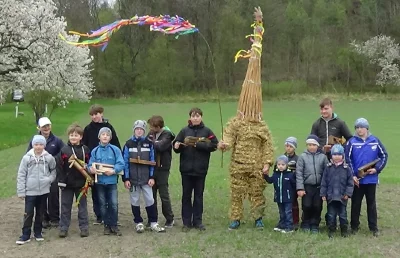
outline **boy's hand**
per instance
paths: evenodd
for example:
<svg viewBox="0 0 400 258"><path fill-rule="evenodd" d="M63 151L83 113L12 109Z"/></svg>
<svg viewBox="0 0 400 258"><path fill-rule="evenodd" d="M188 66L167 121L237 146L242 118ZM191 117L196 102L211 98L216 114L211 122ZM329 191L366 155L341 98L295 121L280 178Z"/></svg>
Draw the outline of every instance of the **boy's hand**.
<svg viewBox="0 0 400 258"><path fill-rule="evenodd" d="M377 173L377 172L375 168L371 168L366 171L370 174L374 174Z"/></svg>
<svg viewBox="0 0 400 258"><path fill-rule="evenodd" d="M106 174L108 176L114 175L115 173L115 171L113 170L108 170L103 173Z"/></svg>
<svg viewBox="0 0 400 258"><path fill-rule="evenodd" d="M218 149L222 150L225 150L227 148L227 144L221 140L222 141L218 142L218 147L217 145Z"/></svg>
<svg viewBox="0 0 400 258"><path fill-rule="evenodd" d="M297 193L299 197L304 197L302 196L306 195L306 192L304 190L300 190L298 191L297 192Z"/></svg>
<svg viewBox="0 0 400 258"><path fill-rule="evenodd" d="M355 176L353 176L354 186L355 184L358 188L359 186L359 179Z"/></svg>
<svg viewBox="0 0 400 258"><path fill-rule="evenodd" d="M22 196L23 197L19 197L19 199L24 200L26 198Z"/></svg>
<svg viewBox="0 0 400 258"><path fill-rule="evenodd" d="M131 184L130 181L126 181L125 180L124 185L126 189L130 189L131 188Z"/></svg>
<svg viewBox="0 0 400 258"><path fill-rule="evenodd" d="M175 150L176 149L179 149L179 147L181 143L182 142L176 141L174 145Z"/></svg>
<svg viewBox="0 0 400 258"><path fill-rule="evenodd" d="M262 171L263 171L264 174L268 175L270 166L269 164L265 164Z"/></svg>
<svg viewBox="0 0 400 258"><path fill-rule="evenodd" d="M96 169L94 167L90 167L89 172L92 174L96 174Z"/></svg>
<svg viewBox="0 0 400 258"><path fill-rule="evenodd" d="M150 187L154 186L155 182L154 179L149 179L148 184Z"/></svg>
<svg viewBox="0 0 400 258"><path fill-rule="evenodd" d="M344 195L343 198L344 200L348 200L348 196L346 195Z"/></svg>
<svg viewBox="0 0 400 258"><path fill-rule="evenodd" d="M326 197L324 195L322 198L323 201L326 201Z"/></svg>
<svg viewBox="0 0 400 258"><path fill-rule="evenodd" d="M324 145L323 148L324 152L326 153L330 151L332 146L330 145Z"/></svg>

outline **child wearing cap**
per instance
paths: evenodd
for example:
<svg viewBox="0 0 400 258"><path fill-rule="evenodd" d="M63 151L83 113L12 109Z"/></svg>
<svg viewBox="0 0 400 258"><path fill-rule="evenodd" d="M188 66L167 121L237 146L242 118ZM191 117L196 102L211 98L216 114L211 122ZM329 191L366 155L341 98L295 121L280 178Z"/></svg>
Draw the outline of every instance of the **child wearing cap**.
<svg viewBox="0 0 400 258"><path fill-rule="evenodd" d="M44 203L49 192L51 184L56 179L56 163L54 157L45 150L46 140L44 136L40 135L35 135L32 140L32 144L33 148L24 155L19 166L17 178L17 193L18 197L25 200L25 207L22 231L22 234L16 242L17 244L21 245L30 241L32 224L34 215L35 215L34 228L34 236L37 241L43 241L42 230L42 224Z"/></svg>
<svg viewBox="0 0 400 258"><path fill-rule="evenodd" d="M355 121L355 135L347 143L345 149L345 158L353 173L353 180L355 185L351 205L351 225L352 233L358 232L360 223L359 219L361 210L361 205L365 194L367 206L368 228L376 238L379 234L377 219L376 196L376 186L378 182L378 176L386 166L388 158L388 154L384 146L378 138L369 132L369 122L364 118L360 118ZM380 159L375 165L367 170L368 174L361 178L358 175L358 169L363 166L377 159Z"/></svg>
<svg viewBox="0 0 400 258"><path fill-rule="evenodd" d="M118 180L117 173L123 171L124 165L124 161L120 149L116 146L109 143L112 137L112 133L111 129L107 127L104 127L99 130L98 137L100 141L99 145L92 150L90 159L88 165L92 174L96 174L96 169L92 167L93 162L99 163L113 165L113 170L98 175L98 181L95 185L97 190L97 197L99 201L101 216L104 221L104 234L107 235L113 234L119 236L121 235L117 224L118 220L118 193L117 186Z"/></svg>
<svg viewBox="0 0 400 258"><path fill-rule="evenodd" d="M134 122L133 129L133 135L125 144L123 151L123 155L125 163L124 174L123 179L125 188L130 190L131 207L133 215L137 233L143 233L145 229L141 215L140 208L140 196L143 194L147 215L150 225L151 230L155 232L165 232L165 229L158 224L158 219L152 188L155 182L154 179L154 165L151 163L155 163L154 154L154 147L152 141L145 135L147 123L143 120L138 120Z"/></svg>
<svg viewBox="0 0 400 258"><path fill-rule="evenodd" d="M290 136L285 141L285 151L284 155L288 157L288 169L294 173L295 174L298 157L295 152L295 151L297 147L297 138ZM299 207L297 197L297 193L293 190L294 194L292 200L293 200L292 207L292 212L294 228L296 230L298 229L299 219ZM277 163L275 163L273 170L275 171L277 168Z"/></svg>
<svg viewBox="0 0 400 258"><path fill-rule="evenodd" d="M289 233L293 232L294 227L293 222L292 209L292 205L296 187L296 183L294 173L288 168L288 164L289 160L287 156L281 155L277 160L272 177L269 177L268 171L264 171L264 178L269 184L273 183L275 191L274 192L274 200L278 205L280 217L278 225L274 229L274 231L279 231L283 233Z"/></svg>
<svg viewBox="0 0 400 258"><path fill-rule="evenodd" d="M319 233L319 225L321 218L322 204L322 200L320 196L320 185L323 172L328 162L326 155L322 153L319 147L319 138L315 135L310 134L306 139L307 149L299 156L296 167L296 187L298 196L302 197L302 207L303 213L301 227L302 231L311 231L311 233Z"/></svg>
<svg viewBox="0 0 400 258"><path fill-rule="evenodd" d="M320 195L323 201L327 201L327 212L328 234L329 238L332 238L334 233L336 230L336 217L339 216L339 219L342 237L348 237L347 204L348 200L352 195L354 186L352 172L349 166L344 161L344 150L343 146L339 144L335 144L331 149L332 161L325 169L322 177Z"/></svg>

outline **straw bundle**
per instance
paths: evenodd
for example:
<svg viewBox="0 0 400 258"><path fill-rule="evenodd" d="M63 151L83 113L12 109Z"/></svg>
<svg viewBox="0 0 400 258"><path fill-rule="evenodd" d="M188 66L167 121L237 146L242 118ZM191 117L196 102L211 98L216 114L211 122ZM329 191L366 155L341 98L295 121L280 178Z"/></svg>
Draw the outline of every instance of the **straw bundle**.
<svg viewBox="0 0 400 258"><path fill-rule="evenodd" d="M251 35L253 43L250 51L246 51L248 55L240 57L249 57L249 62L245 79L243 83L238 105L238 111L237 115L238 117L247 121L262 121L262 99L261 76L261 65L262 37L264 30L262 22L262 15L261 10L256 8L255 17L256 15L256 22L252 25L254 28L254 33ZM238 51L240 52L244 50Z"/></svg>

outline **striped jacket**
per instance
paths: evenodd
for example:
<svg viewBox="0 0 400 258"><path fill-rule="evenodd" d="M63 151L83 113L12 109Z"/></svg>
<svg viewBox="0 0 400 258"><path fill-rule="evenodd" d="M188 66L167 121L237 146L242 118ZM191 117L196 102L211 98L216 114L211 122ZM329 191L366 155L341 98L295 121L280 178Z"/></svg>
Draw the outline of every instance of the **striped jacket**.
<svg viewBox="0 0 400 258"><path fill-rule="evenodd" d="M358 136L354 136L347 142L345 150L345 155L346 161L349 165L352 170L354 176L357 176L359 168L368 163L373 161L378 158L381 160L374 166L378 173L366 175L364 178L360 179L360 184L378 184L378 174L385 168L388 159L388 155L385 148L378 138L370 134L365 141Z"/></svg>

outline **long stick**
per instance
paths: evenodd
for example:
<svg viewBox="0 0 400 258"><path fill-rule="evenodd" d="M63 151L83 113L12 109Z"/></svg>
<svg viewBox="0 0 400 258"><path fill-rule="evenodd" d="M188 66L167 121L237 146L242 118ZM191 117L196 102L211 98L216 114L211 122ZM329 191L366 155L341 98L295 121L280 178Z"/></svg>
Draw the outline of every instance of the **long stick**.
<svg viewBox="0 0 400 258"><path fill-rule="evenodd" d="M203 34L200 32L198 32L205 42L207 46L210 53L214 72L215 83L217 91L217 97L219 109L220 119L220 124L221 128L222 138L223 140L223 126L222 111L220 99L220 92L219 88L217 75L216 70L215 62L214 61L214 57L210 46L208 42L205 38ZM221 168L223 168L223 153L222 151L221 162Z"/></svg>

